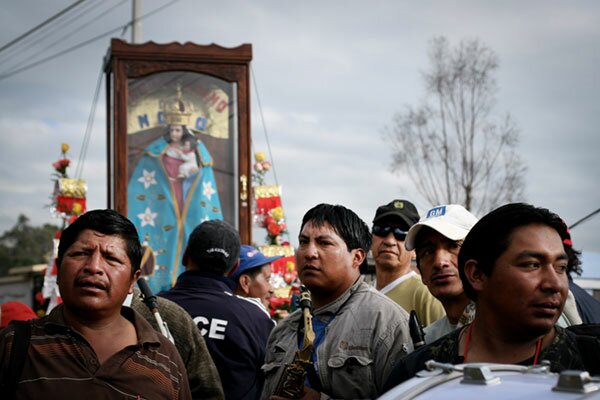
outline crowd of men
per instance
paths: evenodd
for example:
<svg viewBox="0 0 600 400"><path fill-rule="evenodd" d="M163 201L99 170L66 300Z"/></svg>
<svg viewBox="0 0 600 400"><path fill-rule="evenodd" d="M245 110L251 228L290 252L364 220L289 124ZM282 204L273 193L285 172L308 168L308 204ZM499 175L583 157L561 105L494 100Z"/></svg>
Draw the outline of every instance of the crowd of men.
<svg viewBox="0 0 600 400"><path fill-rule="evenodd" d="M583 351L576 332L568 327L600 322L600 303L574 284L570 275L581 271L578 251L574 250L565 221L549 210L522 203L507 204L478 219L460 204L437 205L420 216L415 206L408 200L394 200L376 209L371 229L355 212L341 205L319 204L307 211L301 223L295 260L300 281L310 292L313 316L309 324L300 309L276 323L266 310L272 293L269 264L278 257L267 257L251 245L241 245L239 233L227 222L215 220L203 222L191 233L182 260L185 270L170 290L159 293L150 309L135 286L140 276L142 249L135 226L127 219L113 210L87 211L63 231L58 251L58 282L63 302L46 316L25 322L15 320L0 332L0 390L3 398L34 399L43 393L44 398L221 399L281 399L280 385L292 367L301 364L299 399L373 399L417 374L429 359L454 364L473 362L535 365L547 360L553 373L567 369L600 371L599 342ZM412 310L424 327L426 344L417 348L408 323ZM375 264L375 282L369 283L362 274L370 250ZM307 359L298 361L299 349Z"/></svg>

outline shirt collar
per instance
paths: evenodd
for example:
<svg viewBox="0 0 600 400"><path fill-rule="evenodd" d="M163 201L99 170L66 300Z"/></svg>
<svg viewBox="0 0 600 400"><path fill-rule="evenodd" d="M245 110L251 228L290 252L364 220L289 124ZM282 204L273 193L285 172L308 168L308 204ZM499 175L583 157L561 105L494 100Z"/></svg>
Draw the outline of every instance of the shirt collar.
<svg viewBox="0 0 600 400"><path fill-rule="evenodd" d="M380 290L381 293L384 294L388 292L394 288L402 282L408 279L413 276L417 276L416 272L411 270L407 273L399 277L381 289Z"/></svg>
<svg viewBox="0 0 600 400"><path fill-rule="evenodd" d="M144 345L160 345L159 333L154 330L148 321L145 320L143 316L129 307L121 306L121 315L133 324L137 334L138 343ZM60 304L52 310L45 322L45 325L52 329L63 330L67 330L72 329L67 322L64 315L64 304Z"/></svg>
<svg viewBox="0 0 600 400"><path fill-rule="evenodd" d="M330 303L326 305L314 310L313 315L321 317L327 317L328 314L332 315L337 315L344 311L342 309L345 304L350 298L359 288L364 281L364 277L361 275L355 282L353 285L340 295L337 299Z"/></svg>
<svg viewBox="0 0 600 400"><path fill-rule="evenodd" d="M200 283L203 283L221 287L223 290L231 293L235 287L232 288L232 283L235 284L232 280L224 276L220 276L215 274L206 273L201 271L195 270L186 271L179 275L176 285L181 283L186 284L196 285Z"/></svg>
<svg viewBox="0 0 600 400"><path fill-rule="evenodd" d="M340 314L344 311L343 307L353 294L358 291L364 281L364 277L361 275L351 287L347 289L344 293L331 303L317 309L313 310L313 317L317 317L321 320L325 322ZM300 309L297 309L288 317L289 321L288 329L296 331L302 320L302 313Z"/></svg>

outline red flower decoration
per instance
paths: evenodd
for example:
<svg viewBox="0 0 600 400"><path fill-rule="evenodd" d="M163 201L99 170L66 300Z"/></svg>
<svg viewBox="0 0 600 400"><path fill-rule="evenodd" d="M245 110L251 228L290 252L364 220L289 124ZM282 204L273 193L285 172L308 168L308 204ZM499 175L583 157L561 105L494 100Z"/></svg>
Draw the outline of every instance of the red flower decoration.
<svg viewBox="0 0 600 400"><path fill-rule="evenodd" d="M268 224L267 229L268 233L274 236L278 236L282 229L281 226L274 222Z"/></svg>
<svg viewBox="0 0 600 400"><path fill-rule="evenodd" d="M70 159L62 158L64 159L60 159L52 164L53 167L60 175L65 176L66 174L66 170L70 163Z"/></svg>
<svg viewBox="0 0 600 400"><path fill-rule="evenodd" d="M263 225L264 227L268 227L270 225L275 223L275 221L272 216L268 215L266 215L263 220Z"/></svg>

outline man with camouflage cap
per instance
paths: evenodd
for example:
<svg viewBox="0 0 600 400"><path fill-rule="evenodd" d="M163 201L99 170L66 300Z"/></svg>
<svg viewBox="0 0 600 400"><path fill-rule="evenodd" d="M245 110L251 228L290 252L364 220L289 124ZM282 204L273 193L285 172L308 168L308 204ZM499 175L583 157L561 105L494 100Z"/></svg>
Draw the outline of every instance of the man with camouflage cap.
<svg viewBox="0 0 600 400"><path fill-rule="evenodd" d="M371 252L375 263L376 275L376 288L381 292L393 300L408 312L415 311L420 323L425 326L429 325L445 315L444 307L431 293L423 283L420 276L411 268L414 255L414 251L405 250L405 241L408 230L419 221L419 215L415 206L407 200L395 200L377 208L372 227L372 239Z"/></svg>

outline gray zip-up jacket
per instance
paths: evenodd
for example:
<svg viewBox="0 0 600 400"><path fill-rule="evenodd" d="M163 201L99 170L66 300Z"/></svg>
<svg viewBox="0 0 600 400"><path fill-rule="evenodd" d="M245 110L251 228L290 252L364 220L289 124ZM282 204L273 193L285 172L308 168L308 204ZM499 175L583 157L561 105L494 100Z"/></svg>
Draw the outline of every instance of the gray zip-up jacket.
<svg viewBox="0 0 600 400"><path fill-rule="evenodd" d="M322 398L337 398L354 399L375 398L382 394L382 387L392 369L397 361L413 349L408 326L408 313L393 301L370 286L360 277L357 282L335 301L314 311L313 317L325 322L330 321L326 327L324 341L317 347L317 373L322 386ZM269 337L265 363L262 368L267 376L261 398L268 399L275 390L284 366L292 361L298 348L299 323L301 322L301 314L298 310L279 323Z"/></svg>

